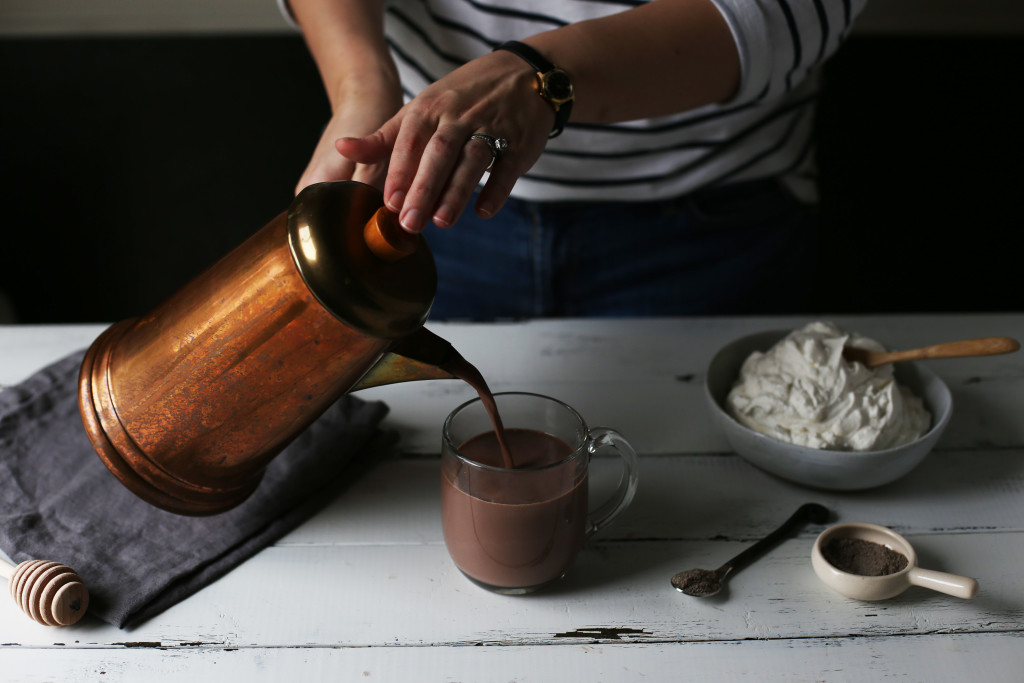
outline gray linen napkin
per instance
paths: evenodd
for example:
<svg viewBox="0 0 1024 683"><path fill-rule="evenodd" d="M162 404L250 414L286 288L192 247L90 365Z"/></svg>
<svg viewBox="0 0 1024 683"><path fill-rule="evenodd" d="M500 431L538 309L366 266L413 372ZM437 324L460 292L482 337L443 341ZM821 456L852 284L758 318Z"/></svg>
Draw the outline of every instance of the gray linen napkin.
<svg viewBox="0 0 1024 683"><path fill-rule="evenodd" d="M135 626L200 590L299 525L322 507L367 463L366 457L391 449L398 435L377 428L387 411L386 405L345 395L272 461L261 484L250 498L228 512L208 517L181 516L161 510L136 497L112 475L92 449L77 408L77 377L84 350L54 363L18 385L0 389L0 548L17 563L29 559L53 560L68 565L81 576L90 593L90 613L120 628Z"/></svg>

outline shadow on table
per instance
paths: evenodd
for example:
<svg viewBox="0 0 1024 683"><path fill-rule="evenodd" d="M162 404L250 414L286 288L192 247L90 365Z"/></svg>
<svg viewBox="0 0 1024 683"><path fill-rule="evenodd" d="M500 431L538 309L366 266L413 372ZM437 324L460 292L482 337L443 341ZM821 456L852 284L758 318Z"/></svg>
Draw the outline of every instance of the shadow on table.
<svg viewBox="0 0 1024 683"><path fill-rule="evenodd" d="M648 581L657 581L659 575L663 574L667 598L678 594L668 581L679 568L680 559L668 552L671 542L600 541L586 544L574 564L560 581L544 589L544 596L571 595L590 592L628 580L635 585L649 585ZM624 553L621 547L625 543L630 545L628 553ZM640 576L650 574L650 579Z"/></svg>

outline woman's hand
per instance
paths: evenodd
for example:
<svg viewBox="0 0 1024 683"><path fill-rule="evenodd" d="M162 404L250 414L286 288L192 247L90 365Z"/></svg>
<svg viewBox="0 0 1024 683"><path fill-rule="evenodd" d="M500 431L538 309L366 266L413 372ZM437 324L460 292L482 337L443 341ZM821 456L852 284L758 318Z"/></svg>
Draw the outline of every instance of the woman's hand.
<svg viewBox="0 0 1024 683"><path fill-rule="evenodd" d="M429 86L369 136L345 136L335 142L336 151L357 168L380 169L390 161L384 186L385 204L399 215L400 224L412 234L422 231L430 219L441 228L451 227L461 215L493 158L486 142L469 138L477 132L508 140L508 149L494 164L475 207L478 215L488 218L498 211L507 199L516 181L536 162L544 148L554 121L554 110L536 93L534 72L521 58L505 51L490 53L470 62Z"/></svg>
<svg viewBox="0 0 1024 683"><path fill-rule="evenodd" d="M311 158L295 189L296 194L308 185L318 182L342 180L356 180L383 189L384 181L387 170L387 159L375 163L365 164L357 163L340 155L335 148L335 141L344 137L360 137L373 133L402 107L401 91L396 87L390 88L383 85L371 91L352 92L338 97L338 103L314 150Z"/></svg>
<svg viewBox="0 0 1024 683"><path fill-rule="evenodd" d="M341 137L369 135L401 109L403 98L398 74L383 34L383 0L289 0L289 5L295 18L303 29L303 35L320 72L331 107L332 115L296 188L296 193L315 181L356 180L382 188L387 166L387 158L367 164L360 164L339 156L334 147L334 141Z"/></svg>
<svg viewBox="0 0 1024 683"><path fill-rule="evenodd" d="M397 73L383 37L383 0L290 0L321 73L335 113L300 183L349 177L378 184L385 167L384 199L408 232L421 232L429 220L444 228L456 223L492 159L487 143L469 138L476 132L508 140L508 149L494 165L476 204L476 214L486 218L500 210L518 179L539 159L554 121L554 110L536 92L534 71L519 57L506 51L491 52L468 63L423 90L410 102L398 110L398 85L390 86L388 97L347 96L376 81L397 84ZM659 116L727 100L740 83L740 58L730 29L713 0L654 0L628 10L529 36L528 43L571 75L577 98L573 108L573 121L603 123ZM665 87L665 73L687 87ZM331 140L344 161L331 154Z"/></svg>

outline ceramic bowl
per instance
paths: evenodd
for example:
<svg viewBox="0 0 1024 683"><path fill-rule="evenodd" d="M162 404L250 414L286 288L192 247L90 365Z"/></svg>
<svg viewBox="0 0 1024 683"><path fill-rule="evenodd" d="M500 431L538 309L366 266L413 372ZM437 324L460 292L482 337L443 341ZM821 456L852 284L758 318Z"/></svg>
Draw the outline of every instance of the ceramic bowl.
<svg viewBox="0 0 1024 683"><path fill-rule="evenodd" d="M807 486L830 490L858 490L876 487L892 482L907 474L921 462L933 448L946 428L952 412L952 397L946 384L928 369L915 363L904 362L894 365L896 379L922 399L932 418L931 428L915 441L898 447L875 451L842 451L826 450L790 444L762 434L741 424L729 415L725 408L725 399L738 376L742 364L753 351L766 351L790 332L786 330L761 332L738 339L723 347L714 357L709 366L705 383L705 394L713 417L732 449L751 464L785 479Z"/></svg>

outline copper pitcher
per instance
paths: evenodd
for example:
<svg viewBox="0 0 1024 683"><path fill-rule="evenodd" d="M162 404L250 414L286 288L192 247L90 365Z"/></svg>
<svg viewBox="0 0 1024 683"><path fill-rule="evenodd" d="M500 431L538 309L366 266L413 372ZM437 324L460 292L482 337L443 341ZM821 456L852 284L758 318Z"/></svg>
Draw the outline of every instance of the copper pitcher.
<svg viewBox="0 0 1024 683"><path fill-rule="evenodd" d="M302 191L285 211L147 315L113 324L92 344L83 361L79 383L79 408L92 445L107 466L131 490L154 505L182 514L210 514L226 510L243 501L256 488L269 461L347 390L392 382L453 376L443 368L450 359L460 357L448 343L423 328L436 290L436 271L432 256L421 237L403 232L376 189L353 181L315 184Z"/></svg>

